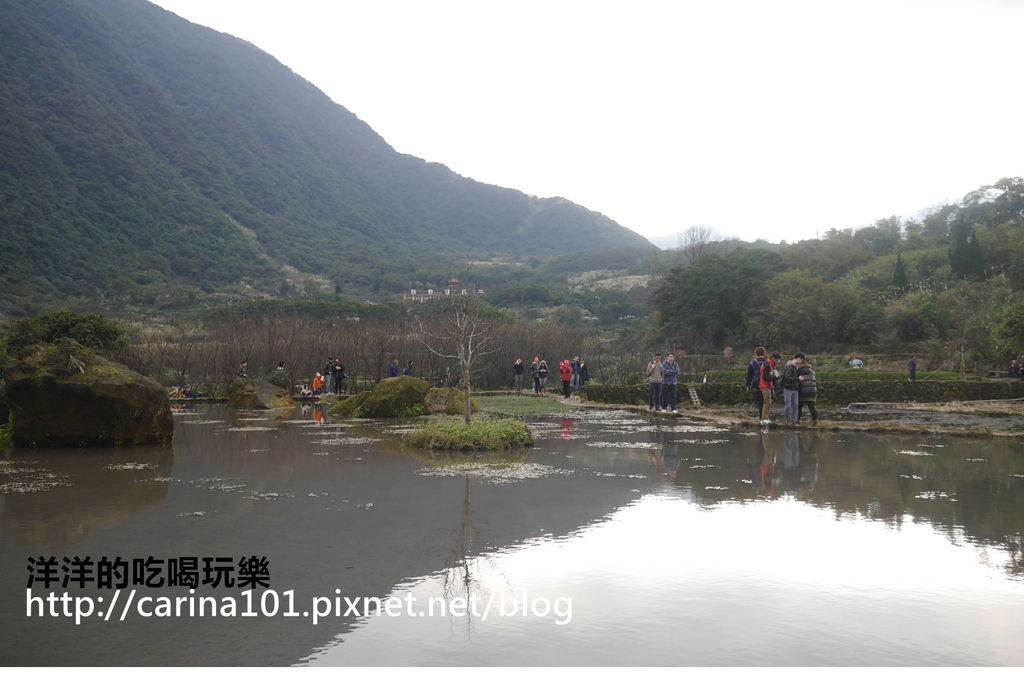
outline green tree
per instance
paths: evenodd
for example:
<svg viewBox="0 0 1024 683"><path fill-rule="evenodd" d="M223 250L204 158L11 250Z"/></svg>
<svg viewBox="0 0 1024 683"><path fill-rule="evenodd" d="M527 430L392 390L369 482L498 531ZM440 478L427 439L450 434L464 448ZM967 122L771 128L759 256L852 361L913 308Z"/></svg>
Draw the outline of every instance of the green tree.
<svg viewBox="0 0 1024 683"><path fill-rule="evenodd" d="M1024 299L1004 308L1000 315L996 332L1001 351L1008 355L1015 357L1024 353Z"/></svg>
<svg viewBox="0 0 1024 683"><path fill-rule="evenodd" d="M951 234L952 242L949 249L949 262L953 272L957 277L972 279L981 279L984 275L984 250L978 240L975 227L962 217L954 223Z"/></svg>
<svg viewBox="0 0 1024 683"><path fill-rule="evenodd" d="M892 286L898 289L902 289L906 287L908 283L905 267L901 252L897 252L897 260L892 279Z"/></svg>
<svg viewBox="0 0 1024 683"><path fill-rule="evenodd" d="M760 290L772 277L783 269L783 265L775 255L761 250L741 249L730 253L706 255L688 267L674 267L653 291L651 298L663 335L688 336L696 342L720 348L728 341L741 340L744 334L744 314L750 309L767 311L770 303Z"/></svg>

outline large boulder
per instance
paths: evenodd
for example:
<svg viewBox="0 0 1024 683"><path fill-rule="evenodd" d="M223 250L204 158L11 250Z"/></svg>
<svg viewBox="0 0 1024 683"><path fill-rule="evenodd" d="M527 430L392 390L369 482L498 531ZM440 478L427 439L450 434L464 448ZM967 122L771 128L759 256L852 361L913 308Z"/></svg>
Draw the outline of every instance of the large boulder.
<svg viewBox="0 0 1024 683"><path fill-rule="evenodd" d="M405 375L380 381L373 389L362 392L336 404L329 411L330 417L349 415L356 417L410 417L422 415L428 412L424 402L431 386L425 381Z"/></svg>
<svg viewBox="0 0 1024 683"><path fill-rule="evenodd" d="M173 435L173 421L168 399L163 388L157 383L117 363L105 359L70 339L60 339L53 343L38 345L26 351L23 358L7 368L7 401L10 411L11 432L15 444L25 446L101 446L163 442Z"/></svg>
<svg viewBox="0 0 1024 683"><path fill-rule="evenodd" d="M242 408L267 409L295 407L296 403L289 389L280 382L275 383L263 378L245 378L235 377L228 400L229 405Z"/></svg>

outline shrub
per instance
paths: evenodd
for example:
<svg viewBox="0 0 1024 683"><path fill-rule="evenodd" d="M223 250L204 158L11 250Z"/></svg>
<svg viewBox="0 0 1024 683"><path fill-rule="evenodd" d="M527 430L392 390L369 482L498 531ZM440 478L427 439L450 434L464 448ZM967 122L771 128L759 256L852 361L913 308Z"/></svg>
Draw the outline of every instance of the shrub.
<svg viewBox="0 0 1024 683"><path fill-rule="evenodd" d="M17 321L7 328L9 353L19 358L27 347L42 343L52 343L61 338L69 338L104 355L109 355L119 350L124 342L124 332L116 323L96 314L81 314L69 312L61 312Z"/></svg>

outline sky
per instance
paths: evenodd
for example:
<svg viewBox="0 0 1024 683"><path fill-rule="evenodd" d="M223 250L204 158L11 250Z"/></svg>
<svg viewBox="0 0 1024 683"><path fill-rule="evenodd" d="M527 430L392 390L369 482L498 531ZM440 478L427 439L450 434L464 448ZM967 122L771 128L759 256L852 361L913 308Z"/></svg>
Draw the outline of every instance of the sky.
<svg viewBox="0 0 1024 683"><path fill-rule="evenodd" d="M265 50L371 126L397 151L446 165L460 175L543 197L561 196L603 214L664 246L674 246L678 233L694 225L711 226L716 237L797 241L837 229L858 228L891 216L910 218L1005 177L1024 176L1024 138L1020 43L1024 22L1024 0L665 0L359 0L155 0L157 4L193 22L235 35Z"/></svg>

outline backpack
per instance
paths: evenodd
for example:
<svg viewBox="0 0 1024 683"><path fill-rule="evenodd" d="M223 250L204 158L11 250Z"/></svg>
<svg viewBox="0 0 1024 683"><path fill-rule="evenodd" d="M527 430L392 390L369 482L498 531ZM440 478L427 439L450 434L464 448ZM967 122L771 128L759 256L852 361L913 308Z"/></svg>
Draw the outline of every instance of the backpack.
<svg viewBox="0 0 1024 683"><path fill-rule="evenodd" d="M771 375L771 365L765 360L760 360L756 359L751 361L751 365L755 367L751 388L758 389L761 382L763 381L770 384L774 381Z"/></svg>

